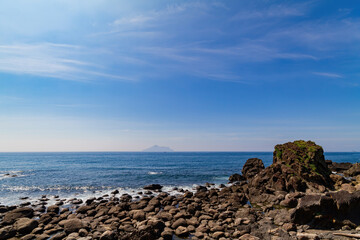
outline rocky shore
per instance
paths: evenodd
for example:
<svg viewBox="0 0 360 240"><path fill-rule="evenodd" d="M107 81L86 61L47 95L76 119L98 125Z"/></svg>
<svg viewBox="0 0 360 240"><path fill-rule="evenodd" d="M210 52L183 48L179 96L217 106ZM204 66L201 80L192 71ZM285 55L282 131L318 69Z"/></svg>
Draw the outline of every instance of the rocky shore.
<svg viewBox="0 0 360 240"><path fill-rule="evenodd" d="M125 239L140 239L144 240L161 239L240 239L244 240L269 239L360 239L360 174L360 163L337 163L324 159L323 148L312 142L296 141L275 146L273 157L273 164L266 168L261 160L256 158L249 159L242 168L242 172L230 176L228 186L215 187L210 184L198 187L195 192L186 191L182 194L174 196L162 191L162 186L155 184L144 187L148 194L139 199L134 199L128 194L119 195L118 191L114 191L110 196L89 199L85 201L73 199L70 207L64 206L64 202L59 199L55 205L47 206L48 199L44 195L39 206L0 206L0 240L5 239L51 239L55 240L66 239L98 239L102 240Z"/></svg>

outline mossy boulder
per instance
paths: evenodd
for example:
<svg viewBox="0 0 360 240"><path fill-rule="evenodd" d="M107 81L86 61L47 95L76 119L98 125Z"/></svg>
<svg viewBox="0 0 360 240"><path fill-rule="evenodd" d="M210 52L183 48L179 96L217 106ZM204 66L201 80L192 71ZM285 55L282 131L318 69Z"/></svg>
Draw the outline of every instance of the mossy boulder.
<svg viewBox="0 0 360 240"><path fill-rule="evenodd" d="M323 185L327 187L331 187L332 183L330 176L331 172L327 165L325 161L323 148L311 141L297 140L299 141L289 142L284 144L280 144L275 146L275 150L273 154L273 164L280 164L290 168L294 175L300 177L306 181L311 183L312 182Z"/></svg>
<svg viewBox="0 0 360 240"><path fill-rule="evenodd" d="M253 177L249 182L249 187L248 192L250 199L262 200L267 199L263 194L272 194L277 191L288 192L293 192L297 191L304 192L308 190L308 189L314 192L322 192L328 189L333 189L333 182L330 177L331 172L328 168L324 157L322 147L310 141L299 140L299 141L290 142L283 144L276 145L273 155L273 164L263 170Z"/></svg>

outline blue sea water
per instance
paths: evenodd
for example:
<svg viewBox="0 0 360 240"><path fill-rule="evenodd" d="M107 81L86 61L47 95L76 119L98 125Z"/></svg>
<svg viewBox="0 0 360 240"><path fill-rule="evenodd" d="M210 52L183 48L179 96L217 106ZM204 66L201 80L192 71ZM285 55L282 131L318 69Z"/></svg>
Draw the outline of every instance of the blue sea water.
<svg viewBox="0 0 360 240"><path fill-rule="evenodd" d="M163 185L167 191L175 187L179 187L187 189L191 189L198 184L213 183L218 184L227 183L228 177L234 173L240 173L243 165L248 158L256 157L262 159L267 167L272 163L272 152L183 152L161 153L127 152L96 152L78 153L0 153L0 204L10 205L21 203L20 197L29 197L30 201L37 199L42 195L58 195L64 198L76 197L83 198L98 196L109 193L115 189L119 189L121 193L130 193L134 195L145 185L156 183ZM326 158L339 162L360 162L360 153L325 153Z"/></svg>

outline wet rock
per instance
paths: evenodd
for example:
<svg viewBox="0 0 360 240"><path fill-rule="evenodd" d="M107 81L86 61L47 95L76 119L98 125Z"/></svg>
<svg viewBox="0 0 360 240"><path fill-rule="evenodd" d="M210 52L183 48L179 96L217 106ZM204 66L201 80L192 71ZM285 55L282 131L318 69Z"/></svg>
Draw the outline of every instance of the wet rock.
<svg viewBox="0 0 360 240"><path fill-rule="evenodd" d="M83 200L79 199L74 199L76 200L72 200L71 203L74 204L82 204L83 202Z"/></svg>
<svg viewBox="0 0 360 240"><path fill-rule="evenodd" d="M18 219L17 219L14 225L14 229L21 234L25 234L29 233L38 226L38 222L35 220L27 218L20 218Z"/></svg>
<svg viewBox="0 0 360 240"><path fill-rule="evenodd" d="M119 190L115 190L111 192L111 194L115 194L114 195L119 193Z"/></svg>
<svg viewBox="0 0 360 240"><path fill-rule="evenodd" d="M50 206L47 208L47 212L52 212L56 214L60 213L59 212L59 206L55 205L51 205L53 206Z"/></svg>
<svg viewBox="0 0 360 240"><path fill-rule="evenodd" d="M159 184L152 184L150 185L144 186L143 189L148 190L154 190L152 191L157 190L161 190L163 186L162 186Z"/></svg>
<svg viewBox="0 0 360 240"><path fill-rule="evenodd" d="M260 172L265 168L263 163L261 159L255 158L250 158L252 159L248 159L244 165L242 170L242 174L246 179L250 179Z"/></svg>
<svg viewBox="0 0 360 240"><path fill-rule="evenodd" d="M4 224L10 224L14 223L17 219L26 217L29 218L33 217L34 211L32 208L26 207L22 207L24 208L18 208L11 211L5 214L3 221Z"/></svg>

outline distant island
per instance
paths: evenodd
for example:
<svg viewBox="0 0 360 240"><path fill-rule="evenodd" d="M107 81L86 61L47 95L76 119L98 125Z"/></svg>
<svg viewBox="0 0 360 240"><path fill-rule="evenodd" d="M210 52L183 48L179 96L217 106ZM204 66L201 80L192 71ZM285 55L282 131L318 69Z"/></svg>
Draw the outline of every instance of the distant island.
<svg viewBox="0 0 360 240"><path fill-rule="evenodd" d="M153 146L143 150L143 152L174 152L174 150L168 147L161 146L155 145Z"/></svg>

